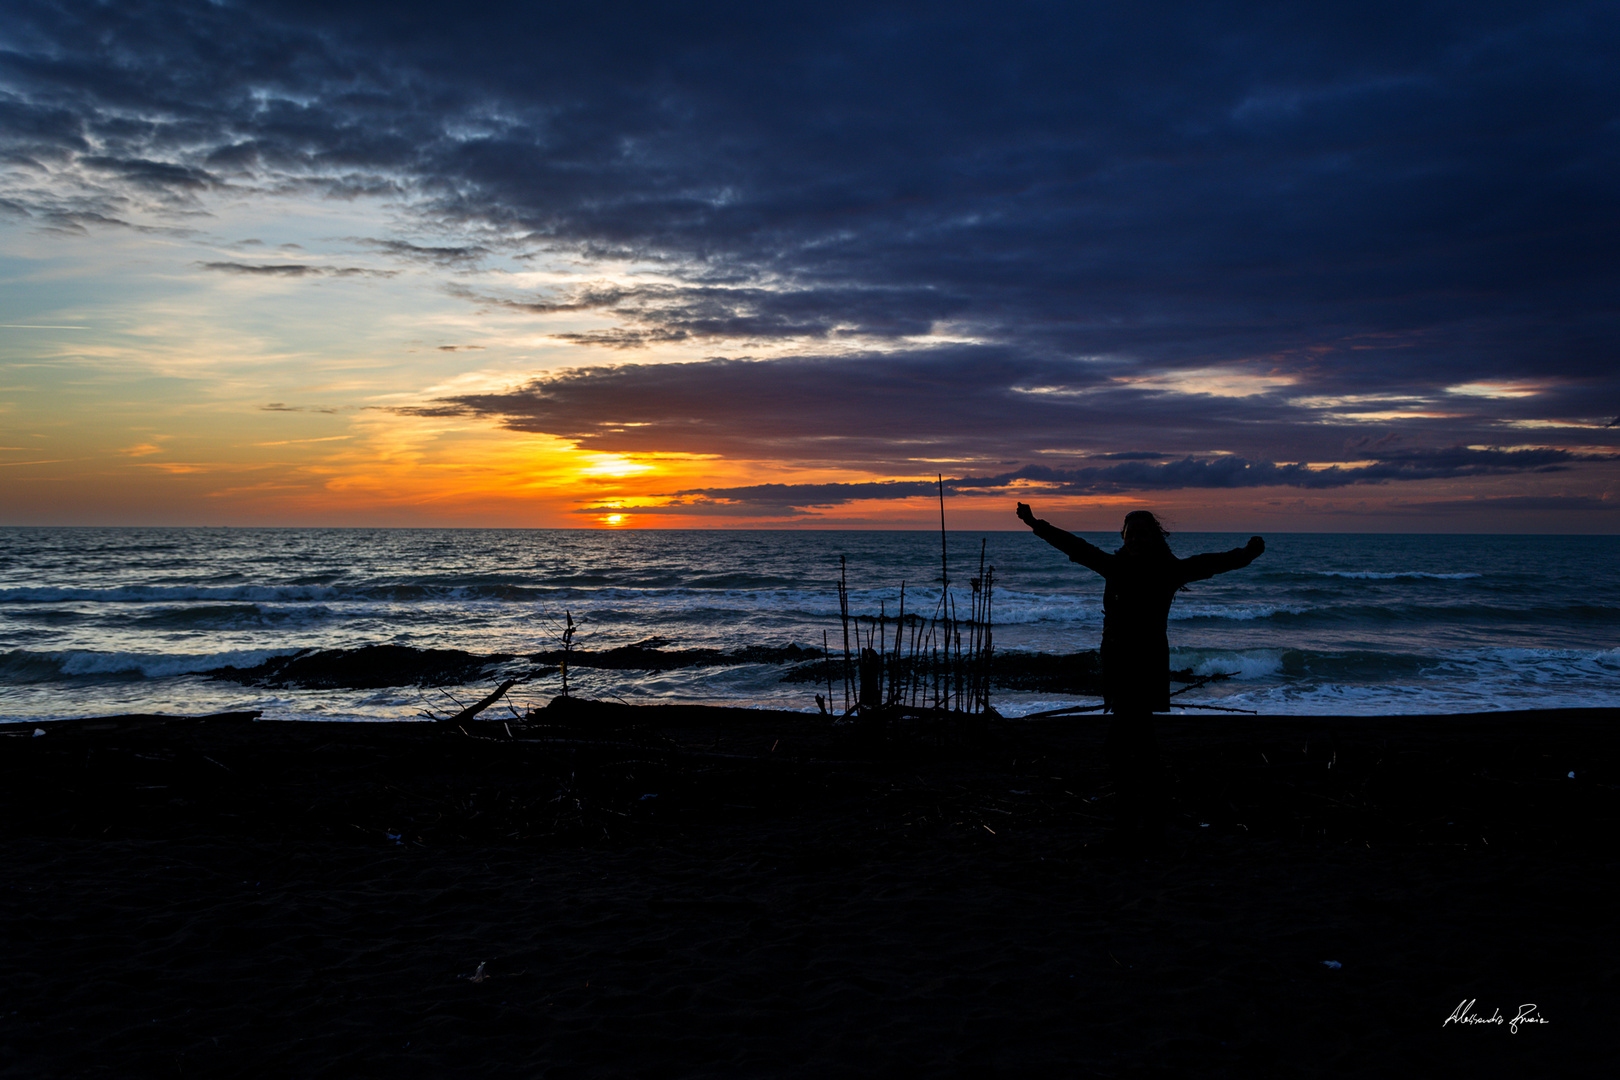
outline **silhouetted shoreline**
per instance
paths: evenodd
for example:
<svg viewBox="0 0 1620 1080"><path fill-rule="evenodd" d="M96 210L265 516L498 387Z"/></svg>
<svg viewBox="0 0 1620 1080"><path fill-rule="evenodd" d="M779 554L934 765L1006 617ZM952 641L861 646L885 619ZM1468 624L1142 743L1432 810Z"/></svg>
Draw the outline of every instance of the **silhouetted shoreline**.
<svg viewBox="0 0 1620 1080"><path fill-rule="evenodd" d="M1174 779L1171 849L1147 860L1093 854L1108 825L1110 790L1097 717L994 723L985 734L833 723L811 714L574 702L543 711L527 737L507 742L498 722L471 725L476 738L433 724L115 717L44 725L0 739L6 938L0 981L14 989L3 1042L22 1072L190 1071L255 1075L478 1072L496 1065L569 1075L890 1075L910 1069L983 1074L992 1068L1233 1076L1259 1071L1376 1075L1393 1069L1596 1070L1616 998L1603 942L1619 814L1620 717L1611 709L1404 717L1162 716L1159 731ZM1441 1024L1465 998L1508 1011L1534 1001L1549 1024L1516 1034Z"/></svg>

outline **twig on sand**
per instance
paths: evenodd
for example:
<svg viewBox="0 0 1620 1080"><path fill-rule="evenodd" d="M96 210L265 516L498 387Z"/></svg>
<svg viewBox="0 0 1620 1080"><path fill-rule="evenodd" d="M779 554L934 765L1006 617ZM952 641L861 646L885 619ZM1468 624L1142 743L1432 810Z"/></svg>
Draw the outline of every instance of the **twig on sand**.
<svg viewBox="0 0 1620 1080"><path fill-rule="evenodd" d="M1081 713L1102 711L1106 706L1101 704L1096 705L1064 707L1025 715L1018 719L1040 719Z"/></svg>
<svg viewBox="0 0 1620 1080"><path fill-rule="evenodd" d="M502 698L512 687L525 680L518 678L513 678L505 681L493 692L472 705L449 717L435 717L435 722L448 726L458 726L472 719Z"/></svg>

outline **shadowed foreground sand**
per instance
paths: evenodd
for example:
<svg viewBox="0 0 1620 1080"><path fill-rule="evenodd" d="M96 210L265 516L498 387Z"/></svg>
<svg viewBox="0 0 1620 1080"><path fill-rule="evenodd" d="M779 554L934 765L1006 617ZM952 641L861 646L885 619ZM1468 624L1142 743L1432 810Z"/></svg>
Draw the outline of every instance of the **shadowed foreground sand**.
<svg viewBox="0 0 1620 1080"><path fill-rule="evenodd" d="M1171 850L1146 859L1098 855L1112 791L1100 759L1100 719L1006 723L981 735L864 730L798 714L702 708L586 706L550 710L515 743L499 725L480 726L491 742L425 724L340 724L129 718L63 723L0 738L0 988L0 1075L978 1076L1607 1075L1615 1063L1613 1028L1620 1009L1613 909L1620 739L1612 709L1438 717L1161 719L1159 735L1176 778ZM1443 1024L1468 999L1480 1020L1533 1003L1545 1024Z"/></svg>

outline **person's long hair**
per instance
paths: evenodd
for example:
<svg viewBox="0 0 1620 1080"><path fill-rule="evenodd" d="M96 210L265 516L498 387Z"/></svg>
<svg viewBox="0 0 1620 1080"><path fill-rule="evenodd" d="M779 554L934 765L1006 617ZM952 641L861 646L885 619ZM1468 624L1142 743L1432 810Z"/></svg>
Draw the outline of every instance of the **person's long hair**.
<svg viewBox="0 0 1620 1080"><path fill-rule="evenodd" d="M1146 535L1146 544L1153 553L1174 557L1168 543L1169 534L1154 514L1145 510L1137 510L1126 514L1121 527L1121 536L1123 541L1125 533L1134 526L1142 527Z"/></svg>
<svg viewBox="0 0 1620 1080"><path fill-rule="evenodd" d="M1146 534L1140 549L1141 555L1154 560L1172 561L1176 558L1168 543L1169 534L1154 514L1144 509L1127 513L1121 527L1121 536L1133 526L1138 526ZM1187 591L1187 584L1181 584L1176 591ZM1126 548L1122 545L1118 552L1123 553Z"/></svg>

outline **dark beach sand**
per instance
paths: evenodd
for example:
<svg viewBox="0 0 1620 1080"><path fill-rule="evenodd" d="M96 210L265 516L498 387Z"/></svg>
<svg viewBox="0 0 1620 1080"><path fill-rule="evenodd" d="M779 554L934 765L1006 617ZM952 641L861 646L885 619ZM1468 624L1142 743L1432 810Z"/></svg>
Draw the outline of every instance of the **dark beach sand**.
<svg viewBox="0 0 1620 1080"><path fill-rule="evenodd" d="M1369 718L1194 716L1159 723L1176 798L1170 851L1147 859L1098 856L1113 789L1100 759L1101 719L1007 723L973 738L908 729L879 734L802 715L683 707L575 708L518 743L479 740L428 725L129 719L65 723L0 739L0 1076L1265 1076L1613 1076L1620 996L1614 910L1620 738L1615 710ZM1543 1025L1442 1024L1467 999L1482 1018L1534 1002Z"/></svg>

